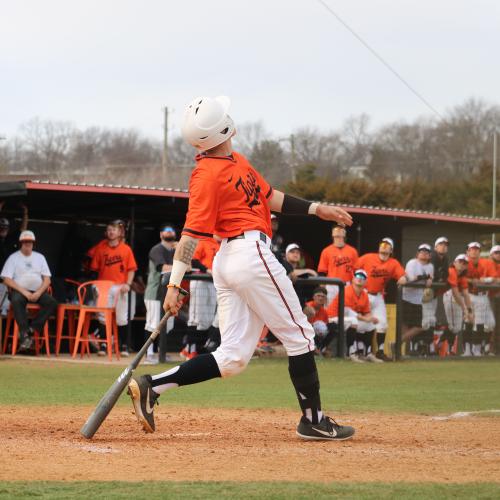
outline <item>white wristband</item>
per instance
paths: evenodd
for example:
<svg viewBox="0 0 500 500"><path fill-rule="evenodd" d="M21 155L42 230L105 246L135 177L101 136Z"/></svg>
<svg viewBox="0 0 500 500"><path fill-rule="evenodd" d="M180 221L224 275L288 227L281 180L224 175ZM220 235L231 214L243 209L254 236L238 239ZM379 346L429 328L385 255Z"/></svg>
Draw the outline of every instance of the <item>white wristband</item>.
<svg viewBox="0 0 500 500"><path fill-rule="evenodd" d="M308 210L308 214L311 215L316 215L316 212L319 205L319 203L314 203L316 202L312 203L311 203Z"/></svg>
<svg viewBox="0 0 500 500"><path fill-rule="evenodd" d="M178 286L180 286L182 280L186 271L187 271L188 265L181 261L177 260L173 260L173 263L169 283Z"/></svg>

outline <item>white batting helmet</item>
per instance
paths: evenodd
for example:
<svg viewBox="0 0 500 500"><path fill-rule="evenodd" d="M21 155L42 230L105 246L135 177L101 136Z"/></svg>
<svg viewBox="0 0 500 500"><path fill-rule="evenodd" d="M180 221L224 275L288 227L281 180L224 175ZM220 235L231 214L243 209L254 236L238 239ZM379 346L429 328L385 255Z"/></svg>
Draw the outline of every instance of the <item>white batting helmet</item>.
<svg viewBox="0 0 500 500"><path fill-rule="evenodd" d="M233 120L227 113L230 106L230 99L225 96L219 96L214 98L206 97L199 97L194 99L187 107L184 116L182 131L183 136L186 141L201 152L211 149L222 143L232 137L235 127Z"/></svg>

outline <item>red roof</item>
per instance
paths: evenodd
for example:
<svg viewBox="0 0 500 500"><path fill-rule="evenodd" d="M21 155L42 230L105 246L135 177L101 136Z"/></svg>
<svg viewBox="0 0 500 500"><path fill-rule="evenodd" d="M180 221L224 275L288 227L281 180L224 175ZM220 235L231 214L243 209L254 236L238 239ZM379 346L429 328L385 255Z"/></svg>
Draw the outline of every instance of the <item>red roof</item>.
<svg viewBox="0 0 500 500"><path fill-rule="evenodd" d="M164 188L145 186L138 186L103 184L80 183L76 182L46 181L33 180L25 182L27 190L44 190L72 192L70 191L101 193L138 195L147 196L160 196L165 197L186 198L190 197L187 190L168 187ZM432 212L417 210L344 204L339 205L354 214L369 214L381 216L386 216L452 222L457 222L488 226L500 226L500 219L494 219L486 217Z"/></svg>

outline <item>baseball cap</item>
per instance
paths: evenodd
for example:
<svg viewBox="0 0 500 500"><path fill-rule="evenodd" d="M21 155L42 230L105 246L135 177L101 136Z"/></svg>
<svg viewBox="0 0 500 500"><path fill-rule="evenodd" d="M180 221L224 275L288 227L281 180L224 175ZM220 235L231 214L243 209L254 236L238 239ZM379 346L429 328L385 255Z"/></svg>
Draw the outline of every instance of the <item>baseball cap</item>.
<svg viewBox="0 0 500 500"><path fill-rule="evenodd" d="M29 230L24 230L26 231L22 231L19 237L19 241L34 241L36 240L35 236L33 232Z"/></svg>
<svg viewBox="0 0 500 500"><path fill-rule="evenodd" d="M435 247L440 244L443 243L449 244L449 240L446 237L442 236L437 238L434 245Z"/></svg>
<svg viewBox="0 0 500 500"><path fill-rule="evenodd" d="M318 287L314 289L313 294L313 295L318 294L320 294L327 295L327 291L325 287L318 286Z"/></svg>
<svg viewBox="0 0 500 500"><path fill-rule="evenodd" d="M393 249L394 247L394 243L392 239L388 237L386 237L381 240L381 243L385 243L389 244Z"/></svg>
<svg viewBox="0 0 500 500"><path fill-rule="evenodd" d="M464 254L463 253L458 255L457 255L454 260L455 261L463 260L463 261L467 262L469 261L468 257ZM500 250L500 247L499 248Z"/></svg>
<svg viewBox="0 0 500 500"><path fill-rule="evenodd" d="M362 269L357 269L359 270L354 271L354 277L364 279L366 280L368 277L367 273Z"/></svg>
<svg viewBox="0 0 500 500"><path fill-rule="evenodd" d="M10 223L8 219L4 218L0 218L0 227L6 228L10 227Z"/></svg>
<svg viewBox="0 0 500 500"><path fill-rule="evenodd" d="M162 228L160 232L171 232L175 234L176 233L175 229L171 226L169 226L167 225Z"/></svg>
<svg viewBox="0 0 500 500"><path fill-rule="evenodd" d="M271 214L271 220L277 219L277 216L275 214Z"/></svg>
<svg viewBox="0 0 500 500"><path fill-rule="evenodd" d="M426 243L424 243L418 246L418 251L426 251L431 252L432 250L430 245Z"/></svg>
<svg viewBox="0 0 500 500"><path fill-rule="evenodd" d="M299 245L295 243L290 243L286 248L286 249L285 253L289 253L288 252L296 249L300 250L300 246Z"/></svg>
<svg viewBox="0 0 500 500"><path fill-rule="evenodd" d="M490 251L490 255L497 252L500 252L500 245L496 245L492 247Z"/></svg>
<svg viewBox="0 0 500 500"><path fill-rule="evenodd" d="M478 242L471 242L467 245L467 249L474 248L479 248L479 249L481 248L481 244Z"/></svg>

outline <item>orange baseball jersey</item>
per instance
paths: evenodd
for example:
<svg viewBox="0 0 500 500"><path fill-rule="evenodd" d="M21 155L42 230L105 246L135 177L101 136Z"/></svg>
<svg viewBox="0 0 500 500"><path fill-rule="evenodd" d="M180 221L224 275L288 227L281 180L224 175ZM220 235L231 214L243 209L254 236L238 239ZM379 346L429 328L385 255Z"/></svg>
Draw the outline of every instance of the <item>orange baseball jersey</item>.
<svg viewBox="0 0 500 500"><path fill-rule="evenodd" d="M391 279L397 280L405 275L405 271L401 264L394 258L390 258L386 261L381 260L378 253L369 253L360 257L355 265L356 268L364 269L368 273L368 278L365 286L368 292L374 294L383 293L388 282Z"/></svg>
<svg viewBox="0 0 500 500"><path fill-rule="evenodd" d="M348 282L352 281L354 268L358 259L358 254L355 248L346 244L343 248L339 248L332 244L322 250L317 270L320 273L326 273L326 277L342 279L344 282Z"/></svg>
<svg viewBox="0 0 500 500"><path fill-rule="evenodd" d="M328 314L326 308L322 306L317 310L314 304L315 304L313 300L312 301L306 302L306 307L307 306L315 310L315 315L310 319L309 320L310 323L314 323L316 321L322 321L326 323L328 323Z"/></svg>
<svg viewBox="0 0 500 500"><path fill-rule="evenodd" d="M459 276L454 266L450 266L448 272L448 284L452 287L457 287L461 290L464 290L468 288L468 282L466 274Z"/></svg>
<svg viewBox="0 0 500 500"><path fill-rule="evenodd" d="M491 277L496 278L500 277L500 264L498 264L492 260L490 259L481 259L484 260L484 267L486 268L485 275L487 277Z"/></svg>
<svg viewBox="0 0 500 500"><path fill-rule="evenodd" d="M488 259L479 258L477 263L475 263L471 260L469 260L468 265L466 277L469 279L479 279L487 276L488 270ZM478 292L477 288L469 284L469 289L470 293L477 294Z"/></svg>
<svg viewBox="0 0 500 500"><path fill-rule="evenodd" d="M359 296L356 293L352 285L345 286L345 303L344 301L345 308L349 308L355 311L356 313L365 315L370 313L370 307L368 294L364 288ZM338 317L339 295L337 295L332 301L327 308L328 317Z"/></svg>
<svg viewBox="0 0 500 500"><path fill-rule="evenodd" d="M211 238L214 233L224 238L236 236L247 230L258 230L272 237L270 217L269 200L273 192L272 188L241 154L234 152L229 157L213 157L201 154L196 157L197 165L191 175L189 186L190 197L187 217L182 233L191 236L199 238Z"/></svg>
<svg viewBox="0 0 500 500"><path fill-rule="evenodd" d="M215 256L220 247L220 243L211 238L212 239L206 239L200 240L194 253L192 258L200 261L206 268L211 270Z"/></svg>
<svg viewBox="0 0 500 500"><path fill-rule="evenodd" d="M112 247L108 244L100 244L96 245L90 268L94 271L98 271L98 279L103 280L110 280L116 283L127 283L128 271L137 271L137 265L131 248L125 242L120 242L116 247Z"/></svg>

